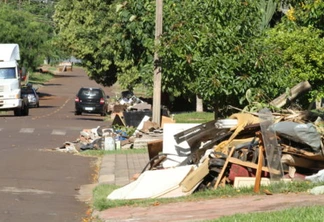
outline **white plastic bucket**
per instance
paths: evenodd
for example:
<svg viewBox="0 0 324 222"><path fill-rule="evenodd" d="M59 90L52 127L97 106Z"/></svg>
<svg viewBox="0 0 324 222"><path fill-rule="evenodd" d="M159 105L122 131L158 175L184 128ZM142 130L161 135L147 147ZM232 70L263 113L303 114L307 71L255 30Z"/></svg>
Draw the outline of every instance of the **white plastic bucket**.
<svg viewBox="0 0 324 222"><path fill-rule="evenodd" d="M115 142L113 138L114 137L107 136L106 138L105 136L104 149L107 150L115 150Z"/></svg>

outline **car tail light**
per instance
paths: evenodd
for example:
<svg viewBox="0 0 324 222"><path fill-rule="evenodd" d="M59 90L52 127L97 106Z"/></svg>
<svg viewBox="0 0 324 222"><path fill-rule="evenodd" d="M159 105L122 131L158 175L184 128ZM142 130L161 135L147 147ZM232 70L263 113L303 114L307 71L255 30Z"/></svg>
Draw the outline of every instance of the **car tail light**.
<svg viewBox="0 0 324 222"><path fill-rule="evenodd" d="M80 101L79 97L76 97L75 100L75 102L80 102Z"/></svg>
<svg viewBox="0 0 324 222"><path fill-rule="evenodd" d="M103 98L100 99L100 104L104 104L105 102Z"/></svg>

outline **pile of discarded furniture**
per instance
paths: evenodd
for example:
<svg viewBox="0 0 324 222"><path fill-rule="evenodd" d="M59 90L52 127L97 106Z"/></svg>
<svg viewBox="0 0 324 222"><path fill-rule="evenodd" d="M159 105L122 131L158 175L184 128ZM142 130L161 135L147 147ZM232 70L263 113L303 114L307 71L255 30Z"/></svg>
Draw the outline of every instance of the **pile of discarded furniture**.
<svg viewBox="0 0 324 222"><path fill-rule="evenodd" d="M281 181L304 180L312 177L324 168L323 142L324 128L324 122L320 116L311 115L307 112L270 113L266 108L257 113L235 113L227 119L216 120L200 124L165 124L163 131L163 139L150 142L148 145L149 163L136 180L112 192L107 199L130 199L176 197L188 195L198 190L215 189L226 185L241 186L254 186L254 190L258 193L262 184L266 185L274 181Z"/></svg>

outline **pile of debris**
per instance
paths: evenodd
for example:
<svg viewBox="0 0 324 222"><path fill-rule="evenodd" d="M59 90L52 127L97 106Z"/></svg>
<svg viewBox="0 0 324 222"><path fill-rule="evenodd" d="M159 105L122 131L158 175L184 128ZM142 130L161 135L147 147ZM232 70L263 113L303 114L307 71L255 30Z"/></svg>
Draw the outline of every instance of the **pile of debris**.
<svg viewBox="0 0 324 222"><path fill-rule="evenodd" d="M324 122L320 116L313 116L306 112L291 112L284 114L277 114L265 109L256 114L240 113L234 114L227 119L217 120L201 124L165 124L163 130L163 140L157 140L148 144L148 149L150 160L148 165L136 180L112 192L107 199L131 199L171 197L184 196L203 189L215 189L222 186L229 185L237 187L254 185L254 190L259 193L260 185L282 180L324 180L324 161L323 148Z"/></svg>
<svg viewBox="0 0 324 222"><path fill-rule="evenodd" d="M80 132L80 136L73 142L66 142L60 147L55 148L54 150L63 152L72 153L78 153L87 150L104 150L109 151L123 149L128 149L132 147L136 138L142 137L142 134L127 135L126 131L119 130L115 130L112 128L103 128L99 126L96 128L88 129L84 129Z"/></svg>
<svg viewBox="0 0 324 222"><path fill-rule="evenodd" d="M111 127L103 127L99 126L95 128L89 129L83 129L80 133L79 137L73 142L66 142L60 147L55 148L54 150L63 152L72 153L78 153L87 150L104 150L109 151L123 149L147 149L148 143L162 138L163 134L163 125L166 123L174 123L174 120L168 117L162 116L162 121L161 126L151 121L151 117L145 115L135 129L126 125L121 115L117 113ZM131 128L134 130L129 130Z"/></svg>
<svg viewBox="0 0 324 222"><path fill-rule="evenodd" d="M131 91L122 91L120 97L116 99L116 101L109 103L108 112L115 113L119 114L125 111L136 111L140 110L141 111L145 110L146 111L150 111L152 107L151 104L148 103L139 98Z"/></svg>
<svg viewBox="0 0 324 222"><path fill-rule="evenodd" d="M75 142L66 142L60 147L53 149L55 150L64 152L75 153L81 152L87 150L108 150L131 149L147 148L147 143L163 137L163 125L166 123L175 123L173 119L168 117L168 113L162 113L161 122L161 126L151 121L152 112L151 109L151 105L135 96L133 92L129 91L123 91L120 98L116 101L109 104L109 112L111 112L112 124L108 127L104 127L98 126L97 128L89 129L85 129L80 132L80 136Z"/></svg>
<svg viewBox="0 0 324 222"><path fill-rule="evenodd" d="M151 109L151 105L135 96L133 92L129 91L123 91L120 98L116 102L110 103L108 109L111 114L112 122L111 126L105 127L98 126L97 128L89 129L85 129L80 132L80 136L75 142L66 142L60 147L55 148L54 150L63 152L76 153L88 150L110 150L147 148L147 143L163 137L163 127L164 123L174 123L175 121L171 118L169 118L167 112L162 113L161 122L161 126L151 121L152 112Z"/></svg>

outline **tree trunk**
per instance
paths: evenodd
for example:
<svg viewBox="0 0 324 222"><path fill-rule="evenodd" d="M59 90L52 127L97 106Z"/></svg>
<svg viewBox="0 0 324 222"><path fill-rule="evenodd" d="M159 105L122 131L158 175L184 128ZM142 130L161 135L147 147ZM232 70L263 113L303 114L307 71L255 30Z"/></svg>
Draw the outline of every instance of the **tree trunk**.
<svg viewBox="0 0 324 222"><path fill-rule="evenodd" d="M216 101L213 105L214 113L214 120L217 120L218 119L219 111L219 104L217 100Z"/></svg>
<svg viewBox="0 0 324 222"><path fill-rule="evenodd" d="M200 99L198 95L196 95L196 112L203 112L204 111L203 108L203 100L201 98Z"/></svg>

